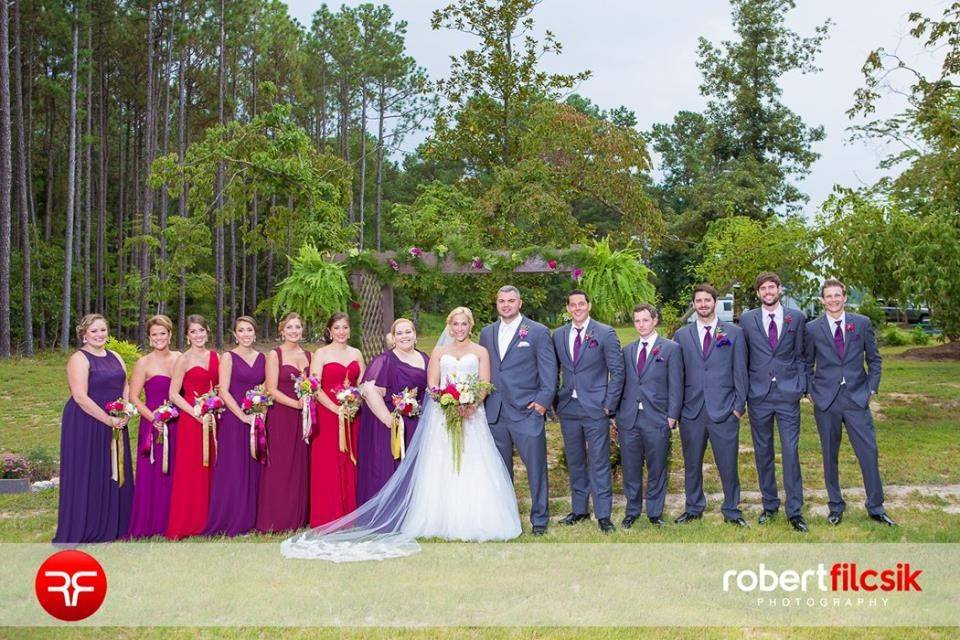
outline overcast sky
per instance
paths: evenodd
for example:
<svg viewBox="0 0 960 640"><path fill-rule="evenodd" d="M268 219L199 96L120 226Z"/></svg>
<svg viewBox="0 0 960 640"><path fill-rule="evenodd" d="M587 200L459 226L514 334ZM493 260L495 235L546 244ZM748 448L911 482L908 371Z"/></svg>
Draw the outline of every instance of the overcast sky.
<svg viewBox="0 0 960 640"><path fill-rule="evenodd" d="M534 12L537 30L551 29L564 46L563 54L543 60L545 69L560 72L592 71L592 77L575 90L606 110L623 104L636 112L642 131L659 122L669 122L679 110L701 110L706 102L697 92L701 77L695 65L697 40L700 35L716 43L732 36L729 2L717 0L545 0ZM788 14L787 25L803 36L813 35L814 27L829 18L835 22L817 64L824 70L816 75L791 74L783 78L783 101L810 125L824 125L827 138L815 148L822 155L801 187L812 198L806 214L811 216L836 185L857 186L874 182L880 174L875 165L891 150L877 143L849 142L847 110L853 103L853 91L862 85L861 67L869 51L880 46L895 51L910 63L932 71L937 62L919 48L908 34L907 12L917 9L930 16L940 16L945 0L797 0L798 8ZM432 78L447 77L450 56L476 44L472 37L449 31L431 31L429 23L431 12L451 0L393 0L388 2L397 18L408 21L407 49ZM309 27L312 14L322 3L311 0L289 0L290 14ZM879 114L889 114L903 106L891 98L885 100ZM423 138L410 139L407 151Z"/></svg>

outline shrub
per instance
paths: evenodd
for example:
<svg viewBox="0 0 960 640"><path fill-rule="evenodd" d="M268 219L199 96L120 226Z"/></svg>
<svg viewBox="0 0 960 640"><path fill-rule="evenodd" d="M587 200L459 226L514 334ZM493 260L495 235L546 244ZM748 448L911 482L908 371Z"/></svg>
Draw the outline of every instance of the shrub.
<svg viewBox="0 0 960 640"><path fill-rule="evenodd" d="M921 327L917 326L910 333L912 340L915 345L924 346L930 344L931 340L931 336Z"/></svg>
<svg viewBox="0 0 960 640"><path fill-rule="evenodd" d="M29 475L29 465L27 460L24 456L17 454L3 454L0 464L0 476L4 479L12 479L27 478Z"/></svg>
<svg viewBox="0 0 960 640"><path fill-rule="evenodd" d="M121 357L125 364L129 373L131 371L135 363L141 354L139 346L133 343L117 339L110 335L105 345L106 348L115 352Z"/></svg>
<svg viewBox="0 0 960 640"><path fill-rule="evenodd" d="M887 325L882 330L880 340L882 345L891 346L902 346L908 344L909 342L908 336L895 325Z"/></svg>
<svg viewBox="0 0 960 640"><path fill-rule="evenodd" d="M886 316L884 312L872 297L865 297L857 310L857 312L868 317L873 325L875 329L881 329L886 322Z"/></svg>
<svg viewBox="0 0 960 640"><path fill-rule="evenodd" d="M681 327L681 314L674 305L664 304L659 308L660 314L660 320L657 329L659 334L666 337L674 335L677 330Z"/></svg>
<svg viewBox="0 0 960 640"><path fill-rule="evenodd" d="M57 475L59 465L53 453L49 449L39 446L30 450L26 453L29 469L29 474L31 481L37 481L48 480Z"/></svg>

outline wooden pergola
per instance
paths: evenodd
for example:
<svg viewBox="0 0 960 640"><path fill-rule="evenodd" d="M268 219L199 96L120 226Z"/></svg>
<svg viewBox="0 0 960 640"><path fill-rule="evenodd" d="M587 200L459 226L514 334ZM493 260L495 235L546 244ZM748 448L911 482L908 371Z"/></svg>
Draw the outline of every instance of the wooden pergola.
<svg viewBox="0 0 960 640"><path fill-rule="evenodd" d="M361 350L368 361L383 350L384 338L389 331L395 318L393 286L383 281L376 274L366 270L358 270L350 273L350 282L359 299L361 322ZM491 268L470 263L460 263L447 254L442 258L435 253L423 251L417 258L430 268L437 268L441 274L482 275L493 273ZM532 256L512 270L517 274L571 273L576 267L558 262L554 265L540 256ZM418 269L409 263L396 260L398 253L393 250L374 253L375 260L386 267L395 261L397 273L411 275L419 273ZM513 252L505 250L491 252L498 257L509 257ZM341 261L347 257L342 254L334 258Z"/></svg>

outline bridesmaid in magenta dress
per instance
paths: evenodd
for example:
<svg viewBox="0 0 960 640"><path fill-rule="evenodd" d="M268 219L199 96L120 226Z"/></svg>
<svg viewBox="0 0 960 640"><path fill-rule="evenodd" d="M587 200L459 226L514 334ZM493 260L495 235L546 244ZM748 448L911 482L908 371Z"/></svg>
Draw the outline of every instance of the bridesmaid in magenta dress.
<svg viewBox="0 0 960 640"><path fill-rule="evenodd" d="M158 432L154 425L154 410L168 400L173 367L181 352L169 350L173 329L172 321L165 315L156 315L147 320L146 327L152 351L138 360L131 375L130 388L130 400L137 407L140 417L137 453L136 478L131 519L127 536L133 538L163 535L167 525L172 484L172 472L175 456L176 420L169 422L167 426L167 440L168 462L167 473L163 472L163 445L157 442ZM145 392L145 401L141 399L141 392Z"/></svg>
<svg viewBox="0 0 960 640"><path fill-rule="evenodd" d="M261 463L250 454L250 429L254 417L244 414L240 406L248 390L264 383L266 357L254 349L257 328L255 320L248 316L240 316L234 323L234 336L238 346L222 356L219 369L220 395L226 406L218 430L217 463L213 471L212 490L205 534L234 536L249 532L256 525L257 499Z"/></svg>
<svg viewBox="0 0 960 640"><path fill-rule="evenodd" d="M416 390L417 400L422 406L426 392L428 355L416 349L417 333L412 321L400 317L393 323L390 334L394 346L376 357L370 364L365 373L362 386L365 404L360 413L358 441L357 504L361 505L375 495L389 479L401 461L392 451L393 395L401 395L405 389ZM417 427L419 416L404 417L404 444L408 447Z"/></svg>
<svg viewBox="0 0 960 640"><path fill-rule="evenodd" d="M334 313L328 321L325 331L326 346L319 348L314 355L311 371L320 378L322 391L318 395L315 435L311 443L310 510L310 526L315 527L325 524L355 510L357 505L356 485L357 417L346 425L346 451L340 451L339 405L334 391L343 384L356 386L363 373L362 352L348 344L350 333L349 317L344 313Z"/></svg>
<svg viewBox="0 0 960 640"><path fill-rule="evenodd" d="M306 525L308 512L309 448L302 435L301 420L302 401L295 396L293 376L308 373L312 355L300 346L303 330L303 322L299 315L291 312L285 315L279 324L282 340L282 345L267 355L265 384L268 392L273 398L273 404L267 412L267 463L261 468L256 523L257 531L268 532L295 530Z"/></svg>
<svg viewBox="0 0 960 640"><path fill-rule="evenodd" d="M126 424L129 418L111 417L103 407L108 402L127 397L126 371L122 359L115 353L105 349L109 326L101 314L87 314L77 327L77 336L84 346L70 357L67 366L67 375L71 393L63 412L61 427L59 507L57 529L53 542L66 545L80 543L113 541L126 534L128 528L133 494L133 472ZM111 445L116 430L120 431L123 456L123 484L113 479Z"/></svg>
<svg viewBox="0 0 960 640"><path fill-rule="evenodd" d="M187 336L191 347L176 361L170 387L170 399L180 411L177 428L176 464L173 474L173 483L168 523L165 535L169 540L202 534L207 520L212 473L216 463L216 451L212 433L208 434L208 461L204 465L203 448L204 436L201 422L194 416L194 403L198 397L212 390L217 386L219 365L217 352L206 348L209 330L206 320L201 315L189 315L187 319Z"/></svg>

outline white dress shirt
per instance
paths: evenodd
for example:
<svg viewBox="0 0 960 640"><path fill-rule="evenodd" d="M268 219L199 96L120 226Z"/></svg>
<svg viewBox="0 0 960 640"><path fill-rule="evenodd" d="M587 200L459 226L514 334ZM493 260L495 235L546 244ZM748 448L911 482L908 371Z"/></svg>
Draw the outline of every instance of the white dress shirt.
<svg viewBox="0 0 960 640"><path fill-rule="evenodd" d="M762 316L762 325L765 332L769 332L770 314L773 313L773 320L777 328L777 334L778 340L782 339L783 331L784 307L779 303L775 311L771 312L761 306Z"/></svg>
<svg viewBox="0 0 960 640"><path fill-rule="evenodd" d="M580 335L581 339L581 349L580 354L582 358L583 350L587 348L587 337L590 320L589 315L581 327ZM574 357L574 345L577 335L577 328L575 324L571 323L571 329L568 338L568 347L571 359L575 362ZM577 393L575 388L572 392L572 398L578 398Z"/></svg>
<svg viewBox="0 0 960 640"><path fill-rule="evenodd" d="M651 352L658 336L657 332L655 330L651 335L646 338L639 338L640 342L638 343L637 356L634 364L635 368L639 365L640 355L642 351L646 352L645 368L649 363ZM643 342L647 342L646 347L643 346Z"/></svg>
<svg viewBox="0 0 960 640"><path fill-rule="evenodd" d="M702 323L699 316L696 322L699 339L699 344L702 347L707 326L710 326L711 335L711 339L714 340L717 332L717 326L719 322L718 318L715 317L711 324L707 325Z"/></svg>
<svg viewBox="0 0 960 640"><path fill-rule="evenodd" d="M835 333L837 327L836 323L839 319L841 332L844 337L844 341L846 344L846 320L845 311L843 311L837 320L835 319L827 313L827 319L829 322L829 328L832 337ZM845 386L845 377L843 377L840 384Z"/></svg>
<svg viewBox="0 0 960 640"><path fill-rule="evenodd" d="M513 321L508 323L501 318L498 334L498 347L501 360L505 357L507 350L517 331L522 321L522 315L518 314Z"/></svg>

